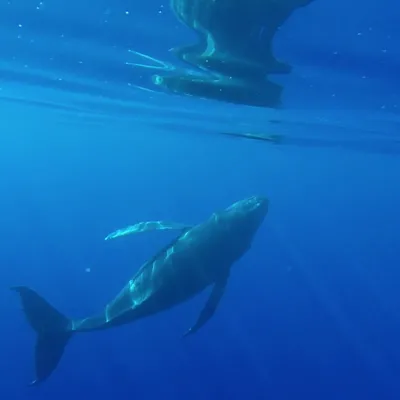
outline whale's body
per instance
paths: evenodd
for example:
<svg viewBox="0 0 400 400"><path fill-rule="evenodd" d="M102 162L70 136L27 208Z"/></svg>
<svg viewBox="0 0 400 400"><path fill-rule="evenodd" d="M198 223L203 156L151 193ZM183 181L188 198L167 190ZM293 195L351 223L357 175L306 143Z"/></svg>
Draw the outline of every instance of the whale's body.
<svg viewBox="0 0 400 400"><path fill-rule="evenodd" d="M263 220L268 210L268 202L265 198L254 196L235 203L221 212L215 213L206 221L193 227L185 229L180 236L145 263L112 301L97 315L79 320L70 320L60 313L39 295L29 288L20 286L14 288L20 295L25 313L31 325L36 331L38 335L36 347L36 378L32 383L37 383L47 378L57 366L69 339L74 333L105 329L132 322L140 318L152 315L170 308L191 298L212 284L212 292L197 321L186 334L194 333L209 320L214 313L223 294L228 280L231 267L250 247L253 237Z"/></svg>

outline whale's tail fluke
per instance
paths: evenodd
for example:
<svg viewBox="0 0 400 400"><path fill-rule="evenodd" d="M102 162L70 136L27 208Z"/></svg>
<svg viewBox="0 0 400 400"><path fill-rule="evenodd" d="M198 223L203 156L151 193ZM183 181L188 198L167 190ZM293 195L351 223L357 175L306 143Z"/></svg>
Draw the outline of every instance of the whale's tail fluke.
<svg viewBox="0 0 400 400"><path fill-rule="evenodd" d="M19 293L22 303L22 307L30 325L37 332L37 338L35 350L35 361L36 377L30 385L34 385L46 379L54 370L57 366L63 354L66 345L72 334L70 327L70 320L58 311L44 299L30 288L22 286L19 286L10 288Z"/></svg>

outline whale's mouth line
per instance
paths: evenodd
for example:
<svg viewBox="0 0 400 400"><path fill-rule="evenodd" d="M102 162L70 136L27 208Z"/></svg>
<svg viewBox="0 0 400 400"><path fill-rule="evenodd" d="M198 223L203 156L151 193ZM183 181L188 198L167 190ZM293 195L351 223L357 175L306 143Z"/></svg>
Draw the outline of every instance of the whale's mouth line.
<svg viewBox="0 0 400 400"><path fill-rule="evenodd" d="M247 212L251 212L264 205L268 206L268 200L266 197L258 196L253 196L246 199L238 201L234 203L226 209L228 210L241 209L241 208Z"/></svg>

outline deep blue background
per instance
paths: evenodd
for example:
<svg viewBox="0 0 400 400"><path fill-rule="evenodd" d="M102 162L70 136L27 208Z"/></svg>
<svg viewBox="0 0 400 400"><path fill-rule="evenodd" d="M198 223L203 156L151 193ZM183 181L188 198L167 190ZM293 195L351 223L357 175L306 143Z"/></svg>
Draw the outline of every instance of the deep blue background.
<svg viewBox="0 0 400 400"><path fill-rule="evenodd" d="M398 98L399 28L397 22L400 9L395 1L353 2L320 0L295 14L275 40L276 54L296 67L292 75L286 78L285 109L280 113L135 91L127 83L147 85L149 74L127 68L128 47L173 63L169 48L194 37L175 21L166 4L160 13L160 3L60 2L28 3L20 1L0 5L1 42L0 175L1 194L0 309L2 318L0 342L0 396L6 399L107 399L112 398L223 399L398 399L400 394L400 312L399 283L400 179ZM34 336L21 313L18 299L7 287L20 284L34 287L63 313L78 318L97 311L110 300L144 260L175 236L172 232L153 232L109 242L102 240L112 230L142 220L165 219L194 224L236 200L256 193L270 197L270 212L250 251L235 267L227 291L215 317L195 336L182 340L180 335L194 322L208 294L156 317L110 331L78 335L69 344L59 368L45 384L34 389L24 386L32 379ZM212 135L220 126L281 132L288 138L280 147ZM110 102L84 95L86 89L121 100ZM268 124L270 118L281 118L282 124ZM81 83L70 93L72 81Z"/></svg>

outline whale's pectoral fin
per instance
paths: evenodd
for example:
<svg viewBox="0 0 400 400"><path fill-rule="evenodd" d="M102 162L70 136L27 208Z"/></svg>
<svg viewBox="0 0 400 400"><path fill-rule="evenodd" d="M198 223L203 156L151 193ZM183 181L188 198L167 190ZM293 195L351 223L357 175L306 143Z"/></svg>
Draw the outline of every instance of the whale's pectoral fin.
<svg viewBox="0 0 400 400"><path fill-rule="evenodd" d="M173 222L161 221L147 221L145 222L140 222L115 231L109 234L105 238L105 240L108 240L127 235L151 231L160 230L180 230L184 231L189 229L192 227L191 225Z"/></svg>
<svg viewBox="0 0 400 400"><path fill-rule="evenodd" d="M213 316L224 293L227 283L230 274L224 275L224 277L217 281L215 283L211 293L195 324L182 336L185 337L198 331L201 327L207 323L209 319Z"/></svg>

